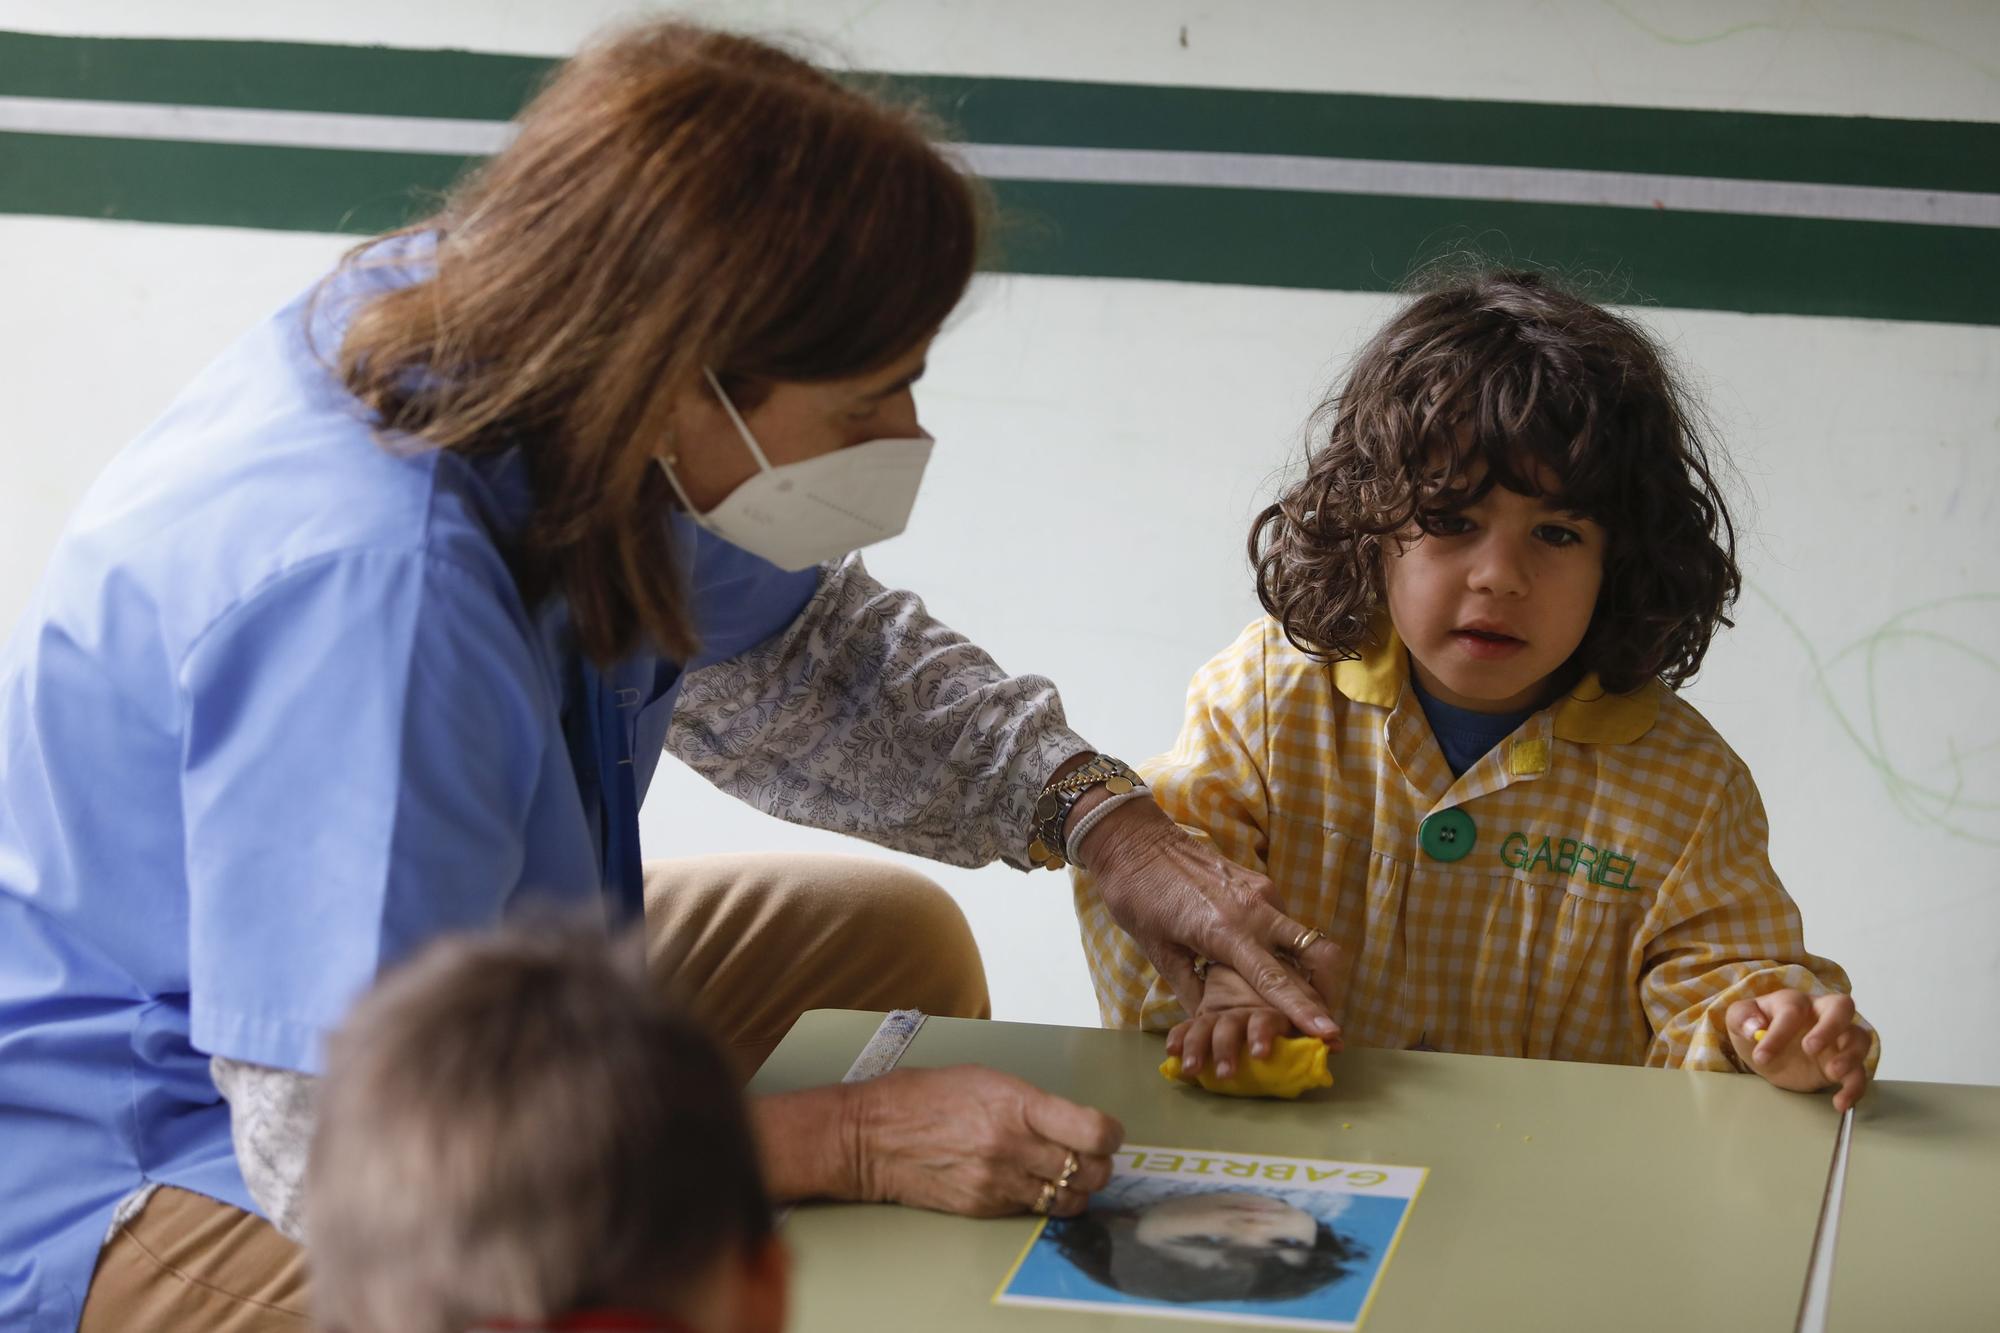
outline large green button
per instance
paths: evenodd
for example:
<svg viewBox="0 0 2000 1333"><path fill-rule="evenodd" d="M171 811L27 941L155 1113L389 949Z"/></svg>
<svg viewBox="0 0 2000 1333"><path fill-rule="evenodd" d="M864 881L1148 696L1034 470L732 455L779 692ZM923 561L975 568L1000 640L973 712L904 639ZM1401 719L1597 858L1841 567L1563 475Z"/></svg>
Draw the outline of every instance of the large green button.
<svg viewBox="0 0 2000 1333"><path fill-rule="evenodd" d="M1468 855L1473 849L1476 839L1476 827L1471 817L1459 807L1435 812L1423 820L1420 826L1420 846L1427 855L1440 862L1454 862Z"/></svg>

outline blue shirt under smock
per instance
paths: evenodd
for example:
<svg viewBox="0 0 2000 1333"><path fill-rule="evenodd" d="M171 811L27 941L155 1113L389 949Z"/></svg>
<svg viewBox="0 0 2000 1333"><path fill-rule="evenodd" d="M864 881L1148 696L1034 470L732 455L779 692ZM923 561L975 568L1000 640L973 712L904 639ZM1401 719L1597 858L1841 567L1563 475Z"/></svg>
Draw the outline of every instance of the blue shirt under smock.
<svg viewBox="0 0 2000 1333"><path fill-rule="evenodd" d="M1409 682L1454 777L1461 776L1537 711L1533 707L1504 713L1483 713L1447 703L1432 696L1419 684L1413 671Z"/></svg>
<svg viewBox="0 0 2000 1333"><path fill-rule="evenodd" d="M604 873L591 731L564 606L523 607L499 548L530 507L520 460L385 449L308 343L302 297L228 349L98 480L70 522L34 599L0 656L0 1329L72 1330L115 1204L148 1181L178 1185L254 1211L232 1153L227 1111L207 1072L210 1055L317 1073L323 1039L378 970L441 931L488 924L529 901L599 911ZM736 655L793 622L816 586L817 571L788 574L677 519L705 662ZM643 654L604 674L623 709L637 793L643 794L659 757L681 675L678 665ZM412 277L397 268L342 276L310 339L330 356L348 298Z"/></svg>

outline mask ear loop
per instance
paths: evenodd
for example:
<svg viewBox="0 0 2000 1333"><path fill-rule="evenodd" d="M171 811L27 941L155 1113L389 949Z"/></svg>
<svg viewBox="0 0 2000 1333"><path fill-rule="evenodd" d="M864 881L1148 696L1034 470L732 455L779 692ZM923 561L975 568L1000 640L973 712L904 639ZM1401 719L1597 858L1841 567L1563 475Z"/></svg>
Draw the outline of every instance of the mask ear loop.
<svg viewBox="0 0 2000 1333"><path fill-rule="evenodd" d="M683 511L699 525L706 526L703 515L696 508L679 480L676 470L680 462L680 430L676 427L672 432L667 443L667 451L657 456L655 460L668 482Z"/></svg>
<svg viewBox="0 0 2000 1333"><path fill-rule="evenodd" d="M773 470L765 455L723 388L712 369L704 366L703 373L734 426L763 471Z"/></svg>
<svg viewBox="0 0 2000 1333"><path fill-rule="evenodd" d="M762 471L774 470L711 369L704 366L703 375ZM661 457L657 460L671 487L686 513L698 524L706 528L708 524L704 515L694 506L679 480L675 470L680 460L677 444L672 452Z"/></svg>
<svg viewBox="0 0 2000 1333"><path fill-rule="evenodd" d="M680 460L677 449L674 453L657 458L656 460L684 511L696 524L706 528L708 524L705 516L695 508L678 479L674 469Z"/></svg>

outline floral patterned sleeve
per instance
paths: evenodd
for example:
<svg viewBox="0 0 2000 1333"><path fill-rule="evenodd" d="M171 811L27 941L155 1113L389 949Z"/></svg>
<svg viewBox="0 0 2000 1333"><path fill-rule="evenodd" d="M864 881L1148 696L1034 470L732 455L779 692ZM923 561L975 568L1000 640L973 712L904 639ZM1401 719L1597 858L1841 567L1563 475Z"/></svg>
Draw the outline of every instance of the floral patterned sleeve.
<svg viewBox="0 0 2000 1333"><path fill-rule="evenodd" d="M825 569L818 590L798 618L782 632L739 656L687 673L665 748L720 788L780 819L855 836L951 865L976 866L1000 859L1025 871L1034 802L1050 774L1066 758L1093 748L1069 727L1053 682L1039 676L1009 676L984 651L932 617L916 594L886 588L869 574L858 554Z"/></svg>

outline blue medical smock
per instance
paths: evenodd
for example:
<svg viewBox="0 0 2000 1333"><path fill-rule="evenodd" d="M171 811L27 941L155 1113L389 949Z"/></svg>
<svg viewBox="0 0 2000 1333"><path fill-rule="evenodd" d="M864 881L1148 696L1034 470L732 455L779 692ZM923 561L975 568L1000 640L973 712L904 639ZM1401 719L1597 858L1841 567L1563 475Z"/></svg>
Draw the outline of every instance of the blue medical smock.
<svg viewBox="0 0 2000 1333"><path fill-rule="evenodd" d="M518 455L481 459L382 447L314 350L331 348L350 298L411 277L409 266L344 276L307 336L308 299L293 302L224 353L100 478L71 520L29 608L0 655L0 1329L72 1330L115 1205L145 1182L168 1182L254 1211L232 1154L227 1110L207 1073L210 1055L317 1073L323 1039L378 970L444 930L488 924L529 902L603 911L604 828L567 617L559 601L524 608L500 551L529 506ZM675 519L704 648L690 668L751 648L794 620L816 586L817 572L786 573ZM643 655L605 672L602 686L622 703L635 793L643 795L661 751L680 677L680 665Z"/></svg>

